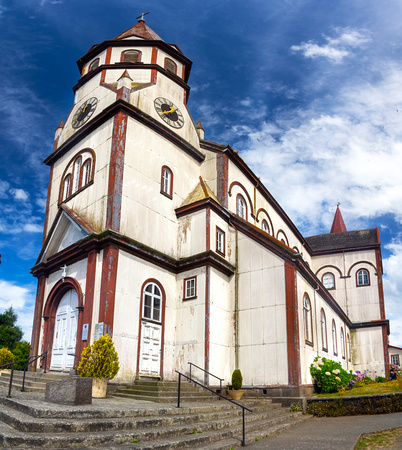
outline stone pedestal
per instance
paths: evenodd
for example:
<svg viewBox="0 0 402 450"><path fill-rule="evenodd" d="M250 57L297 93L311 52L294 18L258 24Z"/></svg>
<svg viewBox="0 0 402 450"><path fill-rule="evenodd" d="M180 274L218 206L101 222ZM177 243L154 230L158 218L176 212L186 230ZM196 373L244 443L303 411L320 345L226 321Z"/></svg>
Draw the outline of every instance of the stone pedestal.
<svg viewBox="0 0 402 450"><path fill-rule="evenodd" d="M77 376L71 376L64 380L47 382L46 387L45 400L49 402L67 405L83 405L92 404L92 378L85 378Z"/></svg>

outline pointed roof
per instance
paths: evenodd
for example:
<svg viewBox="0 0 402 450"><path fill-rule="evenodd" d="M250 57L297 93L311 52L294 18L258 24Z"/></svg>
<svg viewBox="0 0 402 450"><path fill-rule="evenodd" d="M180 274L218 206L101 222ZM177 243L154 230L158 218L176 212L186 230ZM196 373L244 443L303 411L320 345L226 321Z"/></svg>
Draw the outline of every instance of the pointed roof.
<svg viewBox="0 0 402 450"><path fill-rule="evenodd" d="M211 198L217 202L219 205L219 202L215 195L209 187L204 181L201 176L199 177L200 181L195 188L187 197L184 201L181 206L185 206L207 198Z"/></svg>
<svg viewBox="0 0 402 450"><path fill-rule="evenodd" d="M341 213L339 208L339 204L338 203L337 207L333 222L330 233L332 234L346 232L347 230Z"/></svg>
<svg viewBox="0 0 402 450"><path fill-rule="evenodd" d="M114 40L120 40L125 39L131 37L137 37L148 40L162 40L160 36L156 34L153 30L146 25L144 19L139 19L137 24L124 32L117 36Z"/></svg>

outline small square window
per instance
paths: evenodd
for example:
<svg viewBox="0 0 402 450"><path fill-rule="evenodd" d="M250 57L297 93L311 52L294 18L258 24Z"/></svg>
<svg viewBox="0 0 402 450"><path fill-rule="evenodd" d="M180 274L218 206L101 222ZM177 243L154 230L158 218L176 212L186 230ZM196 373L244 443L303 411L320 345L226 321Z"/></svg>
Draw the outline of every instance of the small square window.
<svg viewBox="0 0 402 450"><path fill-rule="evenodd" d="M224 256L225 254L225 232L219 228L217 226L216 229L216 252Z"/></svg>
<svg viewBox="0 0 402 450"><path fill-rule="evenodd" d="M193 278L188 278L184 280L184 298L185 300L189 299L196 298L196 277L191 277Z"/></svg>
<svg viewBox="0 0 402 450"><path fill-rule="evenodd" d="M400 361L399 356L398 354L394 355L391 355L391 363L399 366L400 365Z"/></svg>

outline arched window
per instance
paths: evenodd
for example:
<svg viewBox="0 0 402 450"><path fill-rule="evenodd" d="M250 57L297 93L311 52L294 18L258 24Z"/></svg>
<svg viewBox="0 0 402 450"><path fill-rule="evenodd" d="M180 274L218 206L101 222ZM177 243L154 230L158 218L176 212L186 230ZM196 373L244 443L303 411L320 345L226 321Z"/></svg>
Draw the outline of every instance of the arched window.
<svg viewBox="0 0 402 450"><path fill-rule="evenodd" d="M342 326L340 332L341 351L342 358L345 359L345 344L344 331Z"/></svg>
<svg viewBox="0 0 402 450"><path fill-rule="evenodd" d="M333 353L336 357L338 353L337 340L336 329L336 325L334 320L332 320L332 331L333 349Z"/></svg>
<svg viewBox="0 0 402 450"><path fill-rule="evenodd" d="M331 273L325 273L322 278L322 280L323 284L326 289L334 289L335 287L335 278L333 274Z"/></svg>
<svg viewBox="0 0 402 450"><path fill-rule="evenodd" d="M267 233L269 234L270 230L269 232L269 226L266 220L264 219L262 222L262 230Z"/></svg>
<svg viewBox="0 0 402 450"><path fill-rule="evenodd" d="M165 68L167 71L172 73L175 74L177 73L177 67L175 63L175 62L168 58L165 58Z"/></svg>
<svg viewBox="0 0 402 450"><path fill-rule="evenodd" d="M357 275L357 286L362 286L369 285L369 273L366 269L362 269L358 271L356 277Z"/></svg>
<svg viewBox="0 0 402 450"><path fill-rule="evenodd" d="M77 158L74 164L73 177L73 184L72 193L74 193L78 190L80 186L81 168L82 159L81 156Z"/></svg>
<svg viewBox="0 0 402 450"><path fill-rule="evenodd" d="M305 335L305 339L306 343L312 345L313 341L312 328L312 318L311 303L309 298L307 294L305 294L304 297L304 315Z"/></svg>
<svg viewBox="0 0 402 450"><path fill-rule="evenodd" d="M244 219L248 218L247 217L247 209L245 201L242 195L238 194L236 200L236 214L240 217Z"/></svg>
<svg viewBox="0 0 402 450"><path fill-rule="evenodd" d="M324 309L321 309L321 326L322 346L322 350L327 351L328 351L327 334L326 316L325 315Z"/></svg>
<svg viewBox="0 0 402 450"><path fill-rule="evenodd" d="M87 159L84 164L83 167L83 173L82 182L83 186L87 185L89 182L91 178L91 159Z"/></svg>
<svg viewBox="0 0 402 450"><path fill-rule="evenodd" d="M63 188L62 201L66 200L69 197L71 180L71 174L68 174L64 179Z"/></svg>
<svg viewBox="0 0 402 450"><path fill-rule="evenodd" d="M160 289L156 283L150 282L145 287L143 293L143 311L142 315L144 319L147 319L158 322L161 322L161 313L162 297L162 293Z"/></svg>
<svg viewBox="0 0 402 450"><path fill-rule="evenodd" d="M351 354L350 337L348 333L347 336L347 346L348 360L351 361Z"/></svg>
<svg viewBox="0 0 402 450"><path fill-rule="evenodd" d="M121 53L121 62L125 62L136 63L141 61L141 52L137 50L128 50Z"/></svg>
<svg viewBox="0 0 402 450"><path fill-rule="evenodd" d="M93 61L92 61L89 67L88 72L90 72L96 69L99 65L99 60L100 62L99 58L97 58Z"/></svg>
<svg viewBox="0 0 402 450"><path fill-rule="evenodd" d="M162 168L161 175L161 193L165 195L170 198L172 198L173 186L173 176L172 172L167 166L163 166Z"/></svg>

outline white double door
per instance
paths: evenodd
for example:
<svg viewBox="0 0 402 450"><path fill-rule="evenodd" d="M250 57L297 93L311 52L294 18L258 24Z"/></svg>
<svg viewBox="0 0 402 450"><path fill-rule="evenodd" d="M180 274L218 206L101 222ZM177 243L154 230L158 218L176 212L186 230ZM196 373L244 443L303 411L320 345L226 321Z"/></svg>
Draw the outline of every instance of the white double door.
<svg viewBox="0 0 402 450"><path fill-rule="evenodd" d="M76 291L72 289L65 293L60 302L57 311L55 322L51 363L51 369L63 370L73 368L74 364L74 355L76 347L78 314L78 297Z"/></svg>
<svg viewBox="0 0 402 450"><path fill-rule="evenodd" d="M140 361L139 369L140 375L155 376L160 376L161 356L161 344L162 326L158 324L142 321L141 328L141 338Z"/></svg>

